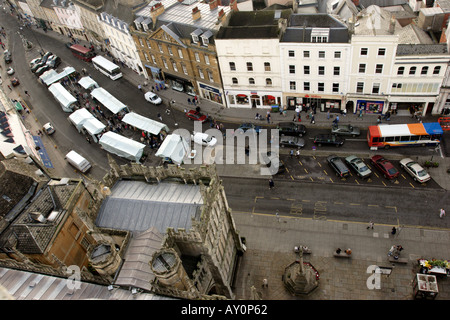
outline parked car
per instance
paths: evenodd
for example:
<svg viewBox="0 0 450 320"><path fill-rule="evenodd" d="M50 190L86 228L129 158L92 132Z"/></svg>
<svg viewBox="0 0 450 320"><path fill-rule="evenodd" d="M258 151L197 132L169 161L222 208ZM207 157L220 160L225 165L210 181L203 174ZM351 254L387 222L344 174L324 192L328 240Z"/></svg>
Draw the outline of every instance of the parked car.
<svg viewBox="0 0 450 320"><path fill-rule="evenodd" d="M292 136L282 136L279 141L280 146L283 147L298 148L302 148L305 146L305 142L304 139L298 137Z"/></svg>
<svg viewBox="0 0 450 320"><path fill-rule="evenodd" d="M351 174L350 173L348 167L347 167L342 159L335 155L331 155L327 157L327 160L329 164L336 173L337 176L342 178L347 177Z"/></svg>
<svg viewBox="0 0 450 320"><path fill-rule="evenodd" d="M30 68L31 68L37 63L41 62L41 58L36 58L32 60L31 60L29 64Z"/></svg>
<svg viewBox="0 0 450 320"><path fill-rule="evenodd" d="M195 144L196 143L205 146L214 147L216 144L217 143L217 139L214 137L205 133L199 132L194 132L193 136L191 137Z"/></svg>
<svg viewBox="0 0 450 320"><path fill-rule="evenodd" d="M345 158L345 161L352 170L354 170L357 175L361 178L367 178L371 176L372 172L367 166L362 159L353 155L352 155Z"/></svg>
<svg viewBox="0 0 450 320"><path fill-rule="evenodd" d="M12 67L8 67L6 71L8 75L12 75L16 72L15 71Z"/></svg>
<svg viewBox="0 0 450 320"><path fill-rule="evenodd" d="M199 112L195 110L190 110L185 114L188 119L196 121L205 122L207 119L206 115L204 115Z"/></svg>
<svg viewBox="0 0 450 320"><path fill-rule="evenodd" d="M333 134L343 135L355 137L360 135L360 131L359 127L355 127L349 124L344 124L338 125L334 124L332 127L331 132Z"/></svg>
<svg viewBox="0 0 450 320"><path fill-rule="evenodd" d="M17 78L13 78L12 80L11 78L11 83L13 87L15 87L19 85L20 83L20 82Z"/></svg>
<svg viewBox="0 0 450 320"><path fill-rule="evenodd" d="M61 62L61 58L55 55L52 55L47 59L46 64L47 65L51 68L56 68Z"/></svg>
<svg viewBox="0 0 450 320"><path fill-rule="evenodd" d="M306 128L304 125L295 123L293 122L280 122L277 127L279 130L280 135L295 136L300 136L300 137L306 134Z"/></svg>
<svg viewBox="0 0 450 320"><path fill-rule="evenodd" d="M39 77L40 76L46 71L50 69L51 68L47 65L45 65L36 70L35 75Z"/></svg>
<svg viewBox="0 0 450 320"><path fill-rule="evenodd" d="M162 103L162 99L156 94L150 91L146 93L145 92L144 98L149 102L155 105L157 105Z"/></svg>
<svg viewBox="0 0 450 320"><path fill-rule="evenodd" d="M276 157L277 156L270 151L268 151L267 154L268 159L268 163L266 165L268 168L271 167L272 163L272 161L274 161ZM286 171L286 167L285 166L278 157L277 162L278 160L278 171L274 174L281 174L285 172Z"/></svg>
<svg viewBox="0 0 450 320"><path fill-rule="evenodd" d="M47 63L45 62L47 61L49 57L53 55L52 52L46 52L43 56L41 60L41 62Z"/></svg>
<svg viewBox="0 0 450 320"><path fill-rule="evenodd" d="M318 145L318 146L325 145L334 145L337 147L341 146L343 145L345 140L342 138L334 134L319 134L321 135L317 135L314 139L314 143Z"/></svg>
<svg viewBox="0 0 450 320"><path fill-rule="evenodd" d="M393 179L399 176L399 172L390 161L386 160L383 156L379 155L376 155L371 158L371 163L383 174L385 178L389 179Z"/></svg>
<svg viewBox="0 0 450 320"><path fill-rule="evenodd" d="M38 69L46 65L45 62L41 61L38 61L40 62L34 64L32 68L31 66L31 72L35 73Z"/></svg>
<svg viewBox="0 0 450 320"><path fill-rule="evenodd" d="M10 63L12 62L12 57L11 53L7 50L5 50L4 53L4 57L5 63L9 64Z"/></svg>
<svg viewBox="0 0 450 320"><path fill-rule="evenodd" d="M54 127L53 126L49 121L48 123L44 124L43 127L44 131L49 135L53 134L55 131Z"/></svg>
<svg viewBox="0 0 450 320"><path fill-rule="evenodd" d="M405 171L409 173L414 180L423 183L430 180L431 178L430 176L424 168L415 161L409 158L405 158L400 161L400 165Z"/></svg>
<svg viewBox="0 0 450 320"><path fill-rule="evenodd" d="M254 132L258 133L261 131L261 127L256 125L252 123L243 123L237 128L236 132L244 133L245 132L249 130L253 130Z"/></svg>

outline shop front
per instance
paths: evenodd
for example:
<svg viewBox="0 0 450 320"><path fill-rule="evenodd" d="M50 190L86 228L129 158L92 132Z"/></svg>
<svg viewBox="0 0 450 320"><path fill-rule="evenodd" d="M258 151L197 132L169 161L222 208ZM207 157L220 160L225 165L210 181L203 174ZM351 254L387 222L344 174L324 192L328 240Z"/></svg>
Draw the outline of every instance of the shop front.
<svg viewBox="0 0 450 320"><path fill-rule="evenodd" d="M158 81L162 80L161 69L160 69L156 67L151 66L144 64L146 65L144 65L147 71L147 74L149 74L152 80Z"/></svg>
<svg viewBox="0 0 450 320"><path fill-rule="evenodd" d="M338 95L324 95L304 94L300 94L293 96L292 94L286 96L287 108L289 110L295 110L298 106L302 112L310 108L316 108L318 111L327 112L328 110L337 112L341 112L342 101L343 97Z"/></svg>
<svg viewBox="0 0 450 320"><path fill-rule="evenodd" d="M426 97L422 96L411 96L405 97L391 96L389 100L389 109L399 115L411 115L417 112L422 116L431 113L433 109L437 97L435 96Z"/></svg>
<svg viewBox="0 0 450 320"><path fill-rule="evenodd" d="M346 99L346 107L348 110L348 112L366 114L382 114L386 112L388 107L387 101L380 96L374 97L371 100L369 96L359 95L349 95Z"/></svg>
<svg viewBox="0 0 450 320"><path fill-rule="evenodd" d="M281 106L281 92L275 92L239 91L227 91L226 96L227 102L229 107L234 107L257 108L270 108L274 106Z"/></svg>
<svg viewBox="0 0 450 320"><path fill-rule="evenodd" d="M172 89L180 92L184 92L190 95L195 96L196 94L192 82L189 80L184 79L170 74L166 72L165 71L164 76L164 77L167 83L169 84Z"/></svg>
<svg viewBox="0 0 450 320"><path fill-rule="evenodd" d="M200 97L219 104L224 105L224 102L222 96L223 96L222 91L218 88L213 87L205 84L199 83L199 87Z"/></svg>

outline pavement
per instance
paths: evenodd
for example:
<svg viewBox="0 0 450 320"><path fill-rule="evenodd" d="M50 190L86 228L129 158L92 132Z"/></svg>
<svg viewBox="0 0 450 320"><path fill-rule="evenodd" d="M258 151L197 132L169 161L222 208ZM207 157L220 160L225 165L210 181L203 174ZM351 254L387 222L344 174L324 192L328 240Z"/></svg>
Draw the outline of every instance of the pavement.
<svg viewBox="0 0 450 320"><path fill-rule="evenodd" d="M418 271L417 258L430 258L443 259L450 258L450 231L439 226L427 229L401 227L395 236L390 234L393 225L375 224L374 229L366 229L367 224L348 221L310 219L284 216L281 211L279 220L273 215L256 214L232 210L239 234L246 239L247 252L241 258L235 283L236 299L251 299L253 295L250 287L254 286L260 298L270 300L413 300L412 282ZM299 258L293 249L297 245L306 245L312 250L311 254L304 256L304 261L312 264L320 274L319 286L310 295L297 297L291 296L283 286L282 279L285 267ZM202 112L209 115L218 122L229 123L254 122L255 110L228 108L200 98L200 105ZM440 163L439 167L429 169L430 176L448 193L450 181L447 171L450 166L449 158L443 156L434 159ZM382 275L380 281L380 289L370 289L367 284L367 280L371 274L366 271L373 265L391 267L392 272L389 276ZM180 111L190 107L187 102L188 95L169 89L157 93L166 101L176 100L174 107ZM255 168L244 166L231 167L227 166L218 167L219 175L225 175L255 178ZM361 118L354 114L340 117L340 123L351 123L363 128L376 123L377 115L365 115ZM391 265L387 257L387 253L392 244L401 244L405 249L400 256L408 259L408 263ZM317 127L330 128L332 119L327 119L326 113L317 112L314 125L305 119L302 123L307 127ZM450 283L447 277L438 278L439 293L436 299L441 300L450 299ZM128 67L122 68L125 79L137 86L146 80ZM332 255L337 246L343 249L350 247L353 251L351 259L339 259ZM50 158L63 161L55 146L51 146L51 138L43 137ZM25 126L33 132L41 127L32 114L25 115ZM293 119L294 111L288 111L287 115L272 114L272 127L279 122ZM23 89L16 88L11 91L3 83L3 90L11 98L24 98ZM411 123L416 121L407 115L393 115L389 123ZM60 39L62 44L67 41L67 37L48 30L47 35ZM437 116L424 116L423 122L437 121ZM262 288L263 279L268 279L268 288ZM5 67L1 71L4 80ZM148 87L154 85L150 79ZM263 115L266 110L258 110ZM41 28L34 32L43 32ZM0 63L4 66L3 58Z"/></svg>

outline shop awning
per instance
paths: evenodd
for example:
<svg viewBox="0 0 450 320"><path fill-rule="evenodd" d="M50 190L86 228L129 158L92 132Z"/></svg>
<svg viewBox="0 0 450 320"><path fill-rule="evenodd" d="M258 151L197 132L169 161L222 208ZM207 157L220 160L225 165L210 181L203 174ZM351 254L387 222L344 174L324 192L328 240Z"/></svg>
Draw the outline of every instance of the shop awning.
<svg viewBox="0 0 450 320"><path fill-rule="evenodd" d="M23 108L22 104L18 101L15 103L15 107L17 111L22 111L23 109Z"/></svg>
<svg viewBox="0 0 450 320"><path fill-rule="evenodd" d="M94 117L88 110L84 108L80 108L74 112L69 116L69 120L74 124L79 131L80 131L83 126L84 123L89 119L94 118Z"/></svg>
<svg viewBox="0 0 450 320"><path fill-rule="evenodd" d="M107 151L130 160L138 162L142 156L144 149L145 145L143 144L110 131L103 134L99 141L100 145Z"/></svg>
<svg viewBox="0 0 450 320"><path fill-rule="evenodd" d="M60 83L54 83L49 87L49 91L52 93L56 100L60 103L63 108L64 112L72 112L72 104L76 102L77 102L76 98L71 95Z"/></svg>
<svg viewBox="0 0 450 320"><path fill-rule="evenodd" d="M144 117L136 113L132 112L129 112L131 113L127 113L123 118L122 121L130 125L139 129L150 133L154 135L158 135L162 129L163 130L166 131L168 134L169 130L168 126L163 123Z"/></svg>
<svg viewBox="0 0 450 320"><path fill-rule="evenodd" d="M106 127L102 122L95 118L91 118L84 122L83 127L89 134L94 135L101 133L105 128Z"/></svg>
<svg viewBox="0 0 450 320"><path fill-rule="evenodd" d="M46 72L42 75L40 77L41 80L48 86L52 84L75 72L75 68L68 66L60 73L58 73L53 69Z"/></svg>

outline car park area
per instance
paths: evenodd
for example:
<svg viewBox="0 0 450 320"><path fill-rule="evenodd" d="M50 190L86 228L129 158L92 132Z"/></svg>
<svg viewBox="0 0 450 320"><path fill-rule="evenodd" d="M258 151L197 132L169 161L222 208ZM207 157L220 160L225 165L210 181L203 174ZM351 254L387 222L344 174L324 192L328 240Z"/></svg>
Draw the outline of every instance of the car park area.
<svg viewBox="0 0 450 320"><path fill-rule="evenodd" d="M355 185L377 186L384 187L391 187L393 186L411 188L442 188L432 179L424 183L420 183L416 181L404 170L400 170L400 164L398 160L389 160L401 173L394 179L386 179L373 165L370 158L363 158L362 160L373 173L367 178L362 178L357 175L354 170L350 170L349 176L342 178L338 177L325 156L309 156L291 157L290 155L280 154L280 162L286 167L286 170L276 175L276 179L286 179L296 181L328 183L341 183ZM344 163L347 156L338 156Z"/></svg>

